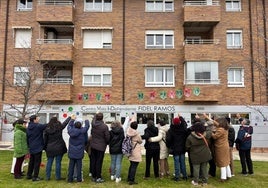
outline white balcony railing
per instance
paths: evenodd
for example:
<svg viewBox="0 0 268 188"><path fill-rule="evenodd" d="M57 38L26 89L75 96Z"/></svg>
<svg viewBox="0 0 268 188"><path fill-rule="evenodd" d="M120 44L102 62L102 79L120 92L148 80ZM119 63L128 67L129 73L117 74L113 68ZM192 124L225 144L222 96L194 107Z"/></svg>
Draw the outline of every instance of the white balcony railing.
<svg viewBox="0 0 268 188"><path fill-rule="evenodd" d="M219 39L188 39L184 40L184 41L183 45L192 44L201 44L199 45L206 44L219 44L220 40L219 42Z"/></svg>
<svg viewBox="0 0 268 188"><path fill-rule="evenodd" d="M70 78L41 78L35 81L40 84L41 83L56 84L73 84L73 80Z"/></svg>
<svg viewBox="0 0 268 188"><path fill-rule="evenodd" d="M201 1L184 1L184 6L211 6L211 5L215 6L219 6L220 4L221 3L217 0L205 0Z"/></svg>
<svg viewBox="0 0 268 188"><path fill-rule="evenodd" d="M39 0L38 3L40 5L73 5L73 0Z"/></svg>
<svg viewBox="0 0 268 188"><path fill-rule="evenodd" d="M73 40L71 39L37 39L37 44L50 44L48 43L53 44L73 44Z"/></svg>

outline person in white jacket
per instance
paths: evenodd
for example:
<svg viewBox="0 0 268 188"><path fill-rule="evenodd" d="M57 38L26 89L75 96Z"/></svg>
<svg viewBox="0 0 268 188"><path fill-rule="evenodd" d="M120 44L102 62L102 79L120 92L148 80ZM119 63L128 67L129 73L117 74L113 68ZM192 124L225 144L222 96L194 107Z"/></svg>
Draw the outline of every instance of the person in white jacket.
<svg viewBox="0 0 268 188"><path fill-rule="evenodd" d="M169 125L164 122L166 121L162 120L159 120L158 130L159 128L158 136L152 137L147 141L152 142L159 142L160 146L160 155L159 159L160 169L160 178L163 178L164 176L168 176L170 175L169 168L168 159L169 153L168 149L166 145L166 134L169 128Z"/></svg>

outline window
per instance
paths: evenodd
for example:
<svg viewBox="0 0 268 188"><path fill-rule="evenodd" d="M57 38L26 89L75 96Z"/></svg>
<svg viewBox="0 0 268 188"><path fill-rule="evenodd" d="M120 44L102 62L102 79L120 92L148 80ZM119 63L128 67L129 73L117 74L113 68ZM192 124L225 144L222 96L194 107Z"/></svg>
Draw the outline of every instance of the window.
<svg viewBox="0 0 268 188"><path fill-rule="evenodd" d="M28 67L14 67L14 85L22 86L26 86L27 82L30 80L29 75L29 71Z"/></svg>
<svg viewBox="0 0 268 188"><path fill-rule="evenodd" d="M15 30L14 29L15 35L15 48L31 48L31 41L32 33L31 28L30 30L27 26L27 28L21 28L23 29L18 28L14 28Z"/></svg>
<svg viewBox="0 0 268 188"><path fill-rule="evenodd" d="M229 68L228 71L228 87L243 87L244 85L244 69L242 68Z"/></svg>
<svg viewBox="0 0 268 188"><path fill-rule="evenodd" d="M226 0L226 11L241 11L241 0Z"/></svg>
<svg viewBox="0 0 268 188"><path fill-rule="evenodd" d="M165 86L171 86L171 87L175 85L174 76L174 68L172 67L147 67L145 71L145 86L148 87Z"/></svg>
<svg viewBox="0 0 268 188"><path fill-rule="evenodd" d="M112 0L85 0L85 3L84 10L87 11L104 12L111 12L112 10Z"/></svg>
<svg viewBox="0 0 268 188"><path fill-rule="evenodd" d="M227 33L227 48L230 49L238 49L242 48L242 31L240 30L228 30Z"/></svg>
<svg viewBox="0 0 268 188"><path fill-rule="evenodd" d="M31 11L32 9L32 0L18 0L17 10L20 11Z"/></svg>
<svg viewBox="0 0 268 188"><path fill-rule="evenodd" d="M174 5L173 0L146 0L146 12L170 12L174 11Z"/></svg>
<svg viewBox="0 0 268 188"><path fill-rule="evenodd" d="M112 69L107 67L84 67L83 70L83 86L112 86Z"/></svg>
<svg viewBox="0 0 268 188"><path fill-rule="evenodd" d="M104 48L111 49L112 47L112 29L85 29L83 33L83 48Z"/></svg>
<svg viewBox="0 0 268 188"><path fill-rule="evenodd" d="M156 31L146 31L146 48L149 49L170 49L174 48L174 31L168 30L166 31L162 30L158 30L160 31L154 30Z"/></svg>
<svg viewBox="0 0 268 188"><path fill-rule="evenodd" d="M219 84L218 71L218 62L186 62L185 65L185 84Z"/></svg>

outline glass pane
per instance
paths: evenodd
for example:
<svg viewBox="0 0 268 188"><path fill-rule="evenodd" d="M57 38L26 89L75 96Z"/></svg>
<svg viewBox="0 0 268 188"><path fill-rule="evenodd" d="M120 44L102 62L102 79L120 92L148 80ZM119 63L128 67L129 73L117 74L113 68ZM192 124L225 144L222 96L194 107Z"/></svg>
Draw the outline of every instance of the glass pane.
<svg viewBox="0 0 268 188"><path fill-rule="evenodd" d="M156 45L160 45L163 46L163 35L156 35Z"/></svg>
<svg viewBox="0 0 268 188"><path fill-rule="evenodd" d="M237 46L241 46L241 37L240 33L235 33L234 36L234 45Z"/></svg>
<svg viewBox="0 0 268 188"><path fill-rule="evenodd" d="M154 5L153 1L147 1L146 6L148 11L153 10L154 10Z"/></svg>
<svg viewBox="0 0 268 188"><path fill-rule="evenodd" d="M233 82L234 81L234 77L233 70L229 70L228 73L228 82Z"/></svg>
<svg viewBox="0 0 268 188"><path fill-rule="evenodd" d="M153 82L154 80L154 71L151 69L147 69L147 76L146 74L147 78L146 82Z"/></svg>
<svg viewBox="0 0 268 188"><path fill-rule="evenodd" d="M164 81L163 76L163 70L162 69L158 69L154 72L156 72L156 76L155 80L156 78L156 82L163 82Z"/></svg>
<svg viewBox="0 0 268 188"><path fill-rule="evenodd" d="M235 73L235 81L237 82L241 82L242 80L241 75L241 71L240 70L236 70Z"/></svg>
<svg viewBox="0 0 268 188"><path fill-rule="evenodd" d="M173 82L173 70L171 69L167 69L166 72L166 82Z"/></svg>
<svg viewBox="0 0 268 188"><path fill-rule="evenodd" d="M173 9L173 2L166 2L165 5L165 10L168 11L172 11Z"/></svg>
<svg viewBox="0 0 268 188"><path fill-rule="evenodd" d="M163 9L163 2L161 1L157 1L155 4L155 10L162 11Z"/></svg>
<svg viewBox="0 0 268 188"><path fill-rule="evenodd" d="M147 35L147 46L150 45L150 46L154 45L154 36L152 35Z"/></svg>
<svg viewBox="0 0 268 188"><path fill-rule="evenodd" d="M165 40L165 44L169 46L173 45L173 36L171 35L166 35Z"/></svg>

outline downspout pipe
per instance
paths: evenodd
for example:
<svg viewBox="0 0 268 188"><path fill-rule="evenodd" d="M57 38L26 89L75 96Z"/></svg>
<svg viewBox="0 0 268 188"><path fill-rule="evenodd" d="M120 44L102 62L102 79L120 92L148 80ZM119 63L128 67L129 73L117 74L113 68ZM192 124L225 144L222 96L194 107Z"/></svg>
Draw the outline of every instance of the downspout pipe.
<svg viewBox="0 0 268 188"><path fill-rule="evenodd" d="M267 19L268 19L267 17L268 15L266 15L266 11L265 0L262 0L263 10L263 15L264 31L264 46L265 62L265 69L268 70L268 53L267 48L268 50L267 33ZM268 74L266 70L266 80L265 78L266 82L266 100L268 103Z"/></svg>
<svg viewBox="0 0 268 188"><path fill-rule="evenodd" d="M125 24L126 26L125 21L125 14L126 10L125 12L126 7L125 7L126 5L125 0L123 0L123 32L122 36L123 40L122 43L123 41L122 46L122 75L123 73L122 78L122 101L124 105L125 103Z"/></svg>
<svg viewBox="0 0 268 188"><path fill-rule="evenodd" d="M255 86L254 81L254 68L253 51L253 35L252 31L253 33L252 24L252 13L251 4L251 0L248 0L249 14L249 25L250 29L249 27L250 33L249 31L250 35L250 51L251 67L251 76L253 77L251 77L252 97L252 102L256 101L255 100L255 93L254 84Z"/></svg>
<svg viewBox="0 0 268 188"><path fill-rule="evenodd" d="M3 56L4 54L3 61L3 68L2 83L3 81L2 86L2 101L6 100L5 99L5 83L6 75L7 55L7 50L8 34L8 30L9 18L8 20L9 16L9 2L11 1L7 0L6 8L5 23L5 32L4 47L4 51Z"/></svg>

